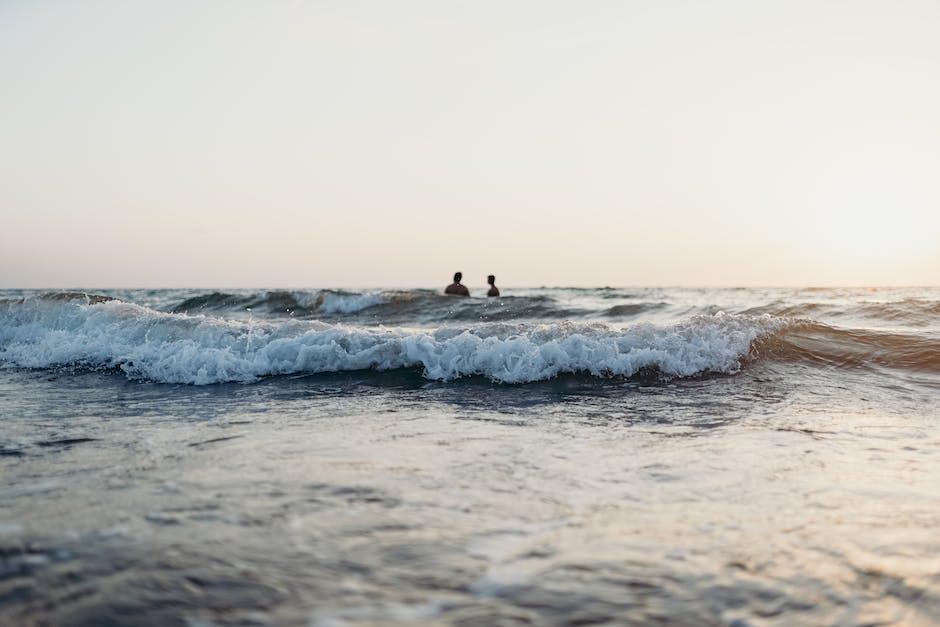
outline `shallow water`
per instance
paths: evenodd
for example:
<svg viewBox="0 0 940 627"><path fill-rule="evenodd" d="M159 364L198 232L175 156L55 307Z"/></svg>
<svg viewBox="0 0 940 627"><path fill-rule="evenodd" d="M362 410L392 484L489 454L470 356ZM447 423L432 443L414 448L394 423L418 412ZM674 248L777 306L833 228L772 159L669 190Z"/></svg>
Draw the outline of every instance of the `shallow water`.
<svg viewBox="0 0 940 627"><path fill-rule="evenodd" d="M436 313L408 314L386 293L332 292L304 312L266 311L264 292L249 292L251 313L241 300L185 314L178 305L208 292L104 292L125 302L92 304L11 292L0 325L0 621L15 624L365 625L374 624L560 624L593 623L730 625L855 624L936 624L940 619L940 455L937 290L532 290L514 299L442 300ZM383 370L352 368L353 344L379 329L401 338L423 336L436 340L411 363ZM271 341L288 346L311 333L335 333L339 327L348 343L343 359L312 357L283 373L270 372ZM561 366L550 376L512 384L501 382L492 355L517 356L520 335ZM191 386L142 376L146 372L180 375L225 362L234 381ZM609 365L627 359L639 368L619 374L563 367L585 363L584 346ZM482 319L480 312L519 306L531 312L500 320ZM742 328L761 330L741 348L721 335ZM253 350L233 341L262 325ZM453 376L433 377L427 368L445 364ZM523 373L547 372L534 356ZM633 301L659 303L646 309L622 309ZM402 357L383 344L389 367ZM320 291L291 296L315 304ZM330 297L345 305L318 313ZM481 340L447 344L465 332ZM437 296L414 290L418 300L436 301Z"/></svg>

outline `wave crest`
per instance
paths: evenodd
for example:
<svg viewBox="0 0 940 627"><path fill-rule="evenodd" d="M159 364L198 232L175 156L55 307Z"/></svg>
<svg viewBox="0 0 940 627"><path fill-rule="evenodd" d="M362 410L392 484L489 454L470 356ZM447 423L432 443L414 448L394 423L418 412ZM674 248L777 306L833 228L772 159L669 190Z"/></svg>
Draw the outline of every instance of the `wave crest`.
<svg viewBox="0 0 940 627"><path fill-rule="evenodd" d="M754 342L786 326L787 322L775 318L732 315L697 316L673 325L640 324L623 330L599 323L491 324L445 327L432 331L354 327L307 320L263 321L226 320L198 315L166 313L115 300L92 304L84 301L28 299L0 304L0 361L9 366L31 368L74 366L122 370L129 378L171 383L206 384L234 381L246 382L270 375L376 369L420 368L428 379L448 381L468 376L482 376L502 383L523 383L549 379L565 373L589 373L596 377L629 376L652 369L667 378L738 372Z"/></svg>
<svg viewBox="0 0 940 627"><path fill-rule="evenodd" d="M811 321L802 321L793 324L784 332L766 336L755 343L755 353L780 360L807 362L822 366L840 368L887 368L912 372L940 373L940 341L928 337L861 329L841 329Z"/></svg>

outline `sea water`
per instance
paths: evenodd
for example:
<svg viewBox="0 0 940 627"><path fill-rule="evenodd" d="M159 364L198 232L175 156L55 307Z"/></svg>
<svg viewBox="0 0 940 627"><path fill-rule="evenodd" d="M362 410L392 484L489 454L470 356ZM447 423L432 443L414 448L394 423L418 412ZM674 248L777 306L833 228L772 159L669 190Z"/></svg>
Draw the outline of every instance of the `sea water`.
<svg viewBox="0 0 940 627"><path fill-rule="evenodd" d="M499 299L446 297L432 290L155 290L3 291L0 299L0 623L23 625L341 625L688 624L692 625L937 624L940 614L940 289L539 289L505 289Z"/></svg>

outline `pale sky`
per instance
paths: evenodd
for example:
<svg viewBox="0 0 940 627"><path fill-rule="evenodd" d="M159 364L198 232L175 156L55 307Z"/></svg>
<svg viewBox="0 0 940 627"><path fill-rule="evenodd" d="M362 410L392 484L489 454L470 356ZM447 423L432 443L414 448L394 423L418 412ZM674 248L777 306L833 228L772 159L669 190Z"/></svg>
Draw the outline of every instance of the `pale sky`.
<svg viewBox="0 0 940 627"><path fill-rule="evenodd" d="M470 288L482 288L491 272L502 286L940 285L940 1L918 1L511 1L80 1L0 0L0 287L442 287L461 269Z"/></svg>

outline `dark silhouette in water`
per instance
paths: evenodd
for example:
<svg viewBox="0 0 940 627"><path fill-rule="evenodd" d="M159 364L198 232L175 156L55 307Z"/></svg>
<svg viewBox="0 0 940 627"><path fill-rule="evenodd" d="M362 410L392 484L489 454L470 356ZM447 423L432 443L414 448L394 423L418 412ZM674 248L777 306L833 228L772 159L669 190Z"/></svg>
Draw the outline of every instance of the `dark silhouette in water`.
<svg viewBox="0 0 940 627"><path fill-rule="evenodd" d="M496 297L500 296L499 290L495 285L495 275L488 275L487 281L490 286L490 288L486 295L489 297Z"/></svg>
<svg viewBox="0 0 940 627"><path fill-rule="evenodd" d="M447 286L444 291L445 294L453 295L468 296L470 295L468 288L460 283L462 276L462 272L455 272L453 279L453 283Z"/></svg>

